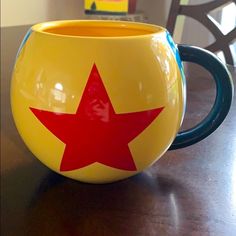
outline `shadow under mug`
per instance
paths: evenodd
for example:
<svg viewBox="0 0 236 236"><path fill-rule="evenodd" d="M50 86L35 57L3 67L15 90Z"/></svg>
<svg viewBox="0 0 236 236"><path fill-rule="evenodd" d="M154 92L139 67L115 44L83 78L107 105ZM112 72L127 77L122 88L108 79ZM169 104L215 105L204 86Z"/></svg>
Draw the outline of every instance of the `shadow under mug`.
<svg viewBox="0 0 236 236"><path fill-rule="evenodd" d="M96 183L105 183L120 180L139 173L159 159L169 149L178 149L194 144L211 134L222 122L230 109L233 93L233 87L230 75L226 68L214 54L201 48L185 45L176 46L167 30L159 26L141 23L112 21L88 21L77 20L48 22L35 25L29 30L22 43L18 52L11 85L11 101L13 116L18 130L23 140L36 157L51 169L65 176L85 182ZM184 116L186 101L186 84L183 70L182 61L197 63L209 71L215 80L217 93L214 105L207 117L196 126L191 129L178 133Z"/></svg>

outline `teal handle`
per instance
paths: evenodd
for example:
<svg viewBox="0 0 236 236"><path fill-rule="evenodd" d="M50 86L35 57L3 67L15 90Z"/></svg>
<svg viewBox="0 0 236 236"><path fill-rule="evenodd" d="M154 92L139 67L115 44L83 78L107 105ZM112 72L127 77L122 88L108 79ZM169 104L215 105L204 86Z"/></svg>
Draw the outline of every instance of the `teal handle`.
<svg viewBox="0 0 236 236"><path fill-rule="evenodd" d="M169 150L172 150L186 147L196 143L200 141L208 136L218 128L228 114L232 102L233 94L233 85L232 81L231 76L225 65L212 53L204 49L198 47L192 46L182 45L178 45L181 60L183 61L196 63L196 64L200 65L210 72L214 79L216 86L216 96L214 104L212 108L207 117L194 127L188 130L179 132Z"/></svg>

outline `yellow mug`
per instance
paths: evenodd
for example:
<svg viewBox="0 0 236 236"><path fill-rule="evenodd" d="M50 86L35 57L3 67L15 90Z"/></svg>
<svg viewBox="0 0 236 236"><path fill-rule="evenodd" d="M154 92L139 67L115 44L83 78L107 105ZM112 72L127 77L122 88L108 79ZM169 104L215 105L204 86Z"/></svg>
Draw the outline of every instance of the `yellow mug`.
<svg viewBox="0 0 236 236"><path fill-rule="evenodd" d="M159 159L169 149L174 149L183 147L193 144L206 137L218 127L228 113L232 99L233 89L229 73L223 64L211 53L199 48L181 45L177 48L167 30L159 26L140 23L112 21L88 21L77 20L48 22L35 25L29 30L22 43L18 52L13 75L11 89L11 99L12 111L16 126L24 142L36 157L47 166L58 173L73 179L91 183L105 183L120 180L139 173ZM191 130L178 133L184 116L186 97L186 86L181 59L197 63L203 66L211 72L216 82L217 96L213 108L205 120Z"/></svg>

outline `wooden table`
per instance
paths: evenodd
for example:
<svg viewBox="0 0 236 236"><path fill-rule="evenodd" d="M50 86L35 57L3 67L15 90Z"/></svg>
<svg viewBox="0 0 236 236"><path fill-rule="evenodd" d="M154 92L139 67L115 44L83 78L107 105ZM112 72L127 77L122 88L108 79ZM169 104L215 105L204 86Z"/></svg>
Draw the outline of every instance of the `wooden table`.
<svg viewBox="0 0 236 236"><path fill-rule="evenodd" d="M170 235L193 236L201 235L226 236L236 236L236 104L234 103L229 115L219 129L209 137L197 144L180 150L167 152L155 165L143 173L129 179L112 184L102 185L95 185L85 184L62 177L51 171L39 162L24 145L17 132L11 116L9 101L9 80L2 80L2 128L1 132L2 152L1 178L2 224L1 231L3 236L39 235L74 236L86 235L97 236L101 235L142 236ZM183 127L190 127L204 117L209 110L214 100L214 86L208 74L198 67L189 65L186 70L188 81L188 107ZM236 80L236 70L230 67L234 80Z"/></svg>

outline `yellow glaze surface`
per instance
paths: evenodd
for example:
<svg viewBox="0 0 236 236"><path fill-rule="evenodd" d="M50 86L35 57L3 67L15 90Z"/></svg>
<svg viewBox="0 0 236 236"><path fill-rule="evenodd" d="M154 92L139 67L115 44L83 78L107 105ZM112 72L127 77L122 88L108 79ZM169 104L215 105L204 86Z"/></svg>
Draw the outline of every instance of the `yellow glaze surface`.
<svg viewBox="0 0 236 236"><path fill-rule="evenodd" d="M64 21L38 25L34 26L31 33L19 53L15 66L12 80L11 95L12 111L17 128L21 136L28 147L38 159L51 169L65 176L85 182L98 183L110 182L126 178L140 172L159 159L172 143L180 127L183 115L185 94L180 71L174 55L166 39L166 31L158 27L141 24L122 22L96 22L76 21L68 22ZM60 172L59 168L64 150L66 145L45 128L28 108L32 107L49 111L75 114L91 70L95 63L116 113L125 113L141 111L164 106L162 113L141 133L128 144L138 171L129 171L121 170L97 163L92 164L77 170ZM63 30L68 25L74 29L68 34L69 29ZM79 26L84 27L80 34ZM101 33L94 32L92 27ZM104 28L98 30L102 24Z"/></svg>

